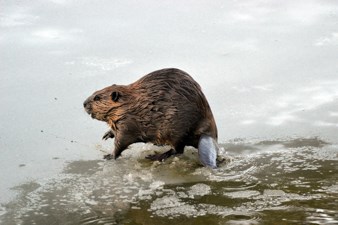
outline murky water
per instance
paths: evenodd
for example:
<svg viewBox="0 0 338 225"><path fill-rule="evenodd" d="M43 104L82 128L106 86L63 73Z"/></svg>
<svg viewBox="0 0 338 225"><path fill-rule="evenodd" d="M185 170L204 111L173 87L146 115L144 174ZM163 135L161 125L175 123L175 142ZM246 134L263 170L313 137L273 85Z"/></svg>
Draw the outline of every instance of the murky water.
<svg viewBox="0 0 338 225"><path fill-rule="evenodd" d="M21 193L18 198L3 206L1 222L5 224L148 224L273 224L338 224L338 146L327 143L317 138L303 139L253 142L235 141L224 144L221 156L226 159L217 170L210 170L199 165L195 149L188 148L185 155L173 158L163 163L154 163L144 159L144 155L165 149L151 145L137 144L125 152L124 157L116 161L76 161L69 163L60 176L43 182L29 182L14 188Z"/></svg>

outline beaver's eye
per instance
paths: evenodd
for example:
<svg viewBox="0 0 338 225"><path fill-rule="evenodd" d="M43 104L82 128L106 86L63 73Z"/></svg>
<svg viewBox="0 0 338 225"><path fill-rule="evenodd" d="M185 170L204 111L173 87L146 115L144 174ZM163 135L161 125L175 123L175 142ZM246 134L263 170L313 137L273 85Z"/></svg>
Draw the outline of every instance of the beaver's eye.
<svg viewBox="0 0 338 225"><path fill-rule="evenodd" d="M119 98L119 93L117 92L112 92L111 96L113 101L116 102Z"/></svg>
<svg viewBox="0 0 338 225"><path fill-rule="evenodd" d="M93 100L96 101L98 101L102 98L100 96L96 95L96 97L95 95Z"/></svg>

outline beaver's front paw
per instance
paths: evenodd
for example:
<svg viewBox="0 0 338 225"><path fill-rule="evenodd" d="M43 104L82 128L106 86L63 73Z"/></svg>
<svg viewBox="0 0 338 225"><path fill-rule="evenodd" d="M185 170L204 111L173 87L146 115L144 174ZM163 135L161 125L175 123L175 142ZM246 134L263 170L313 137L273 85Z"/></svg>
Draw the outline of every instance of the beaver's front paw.
<svg viewBox="0 0 338 225"><path fill-rule="evenodd" d="M109 139L110 138L114 138L115 137L113 132L114 131L110 130L108 131L103 135L102 139L105 140Z"/></svg>
<svg viewBox="0 0 338 225"><path fill-rule="evenodd" d="M112 154L106 154L108 155L104 155L103 159L110 160L114 158Z"/></svg>

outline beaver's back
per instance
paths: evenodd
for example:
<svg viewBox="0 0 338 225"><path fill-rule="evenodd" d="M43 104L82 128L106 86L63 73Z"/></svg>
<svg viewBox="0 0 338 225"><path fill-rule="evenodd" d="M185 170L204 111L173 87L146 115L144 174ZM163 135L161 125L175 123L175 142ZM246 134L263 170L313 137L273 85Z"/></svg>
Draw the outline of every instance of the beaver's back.
<svg viewBox="0 0 338 225"><path fill-rule="evenodd" d="M134 106L135 113L140 114L139 121L143 130L145 131L143 139L147 141L155 141L156 143L176 145L180 141L185 140L186 144L196 146L200 135L204 133L208 134L217 139L217 131L211 111L206 99L198 83L191 78L188 74L183 71L176 69L165 69L153 72L147 75L130 85L135 92L137 99Z"/></svg>

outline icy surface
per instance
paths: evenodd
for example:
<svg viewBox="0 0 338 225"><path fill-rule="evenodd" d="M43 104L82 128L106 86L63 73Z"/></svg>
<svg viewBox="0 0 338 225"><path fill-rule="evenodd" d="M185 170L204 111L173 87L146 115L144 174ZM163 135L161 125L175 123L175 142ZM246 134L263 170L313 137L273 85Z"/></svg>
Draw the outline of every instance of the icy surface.
<svg viewBox="0 0 338 225"><path fill-rule="evenodd" d="M337 207L338 80L337 76L338 66L338 1L300 0L268 1L252 0L230 1L219 0L207 1L136 1L40 0L34 1L0 0L0 152L0 223L12 225L79 224L198 224L337 224ZM187 71L201 86L210 105L218 127L218 141L221 145L219 161L224 160L215 171L200 166L196 149L187 148L184 155L172 158L163 163L153 163L143 159L147 154L168 150L167 146L132 145L117 161L106 162L101 160L104 154L112 153L113 140L101 141L102 135L109 129L104 123L91 119L83 109L83 101L96 90L114 84L129 84L155 69L174 67Z"/></svg>

